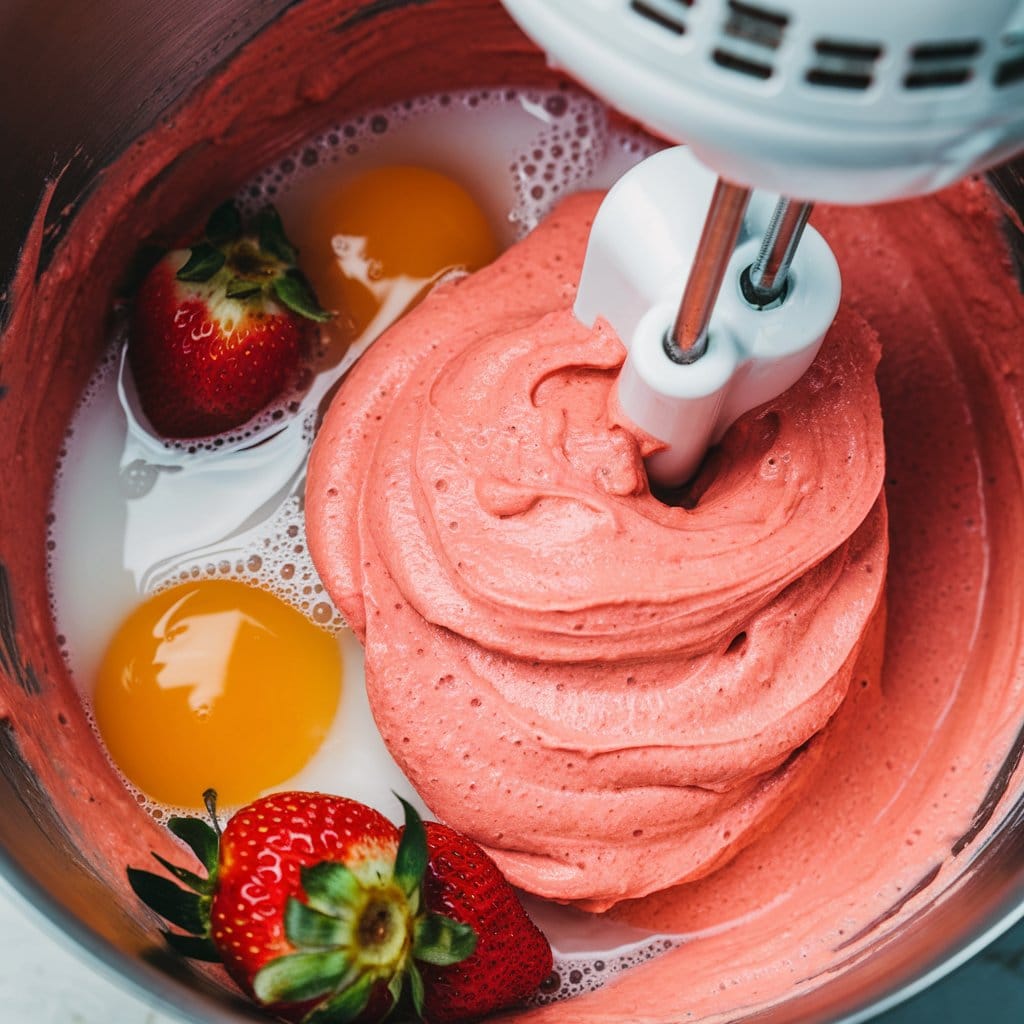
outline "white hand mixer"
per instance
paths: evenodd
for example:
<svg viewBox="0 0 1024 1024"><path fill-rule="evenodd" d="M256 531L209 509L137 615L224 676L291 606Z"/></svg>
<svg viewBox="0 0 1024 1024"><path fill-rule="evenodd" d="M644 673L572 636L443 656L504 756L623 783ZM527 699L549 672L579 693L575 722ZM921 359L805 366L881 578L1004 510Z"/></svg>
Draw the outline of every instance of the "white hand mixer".
<svg viewBox="0 0 1024 1024"><path fill-rule="evenodd" d="M593 227L575 306L576 317L589 325L600 315L609 320L629 350L618 383L618 401L631 421L666 445L647 461L650 477L665 486L682 483L737 416L789 388L810 365L839 306L840 270L823 238L806 226L813 202L868 203L926 193L1009 158L1024 146L1024 0L757 0L502 0L509 12L559 67L655 133L690 146L669 149L644 161L622 178L605 198Z"/></svg>

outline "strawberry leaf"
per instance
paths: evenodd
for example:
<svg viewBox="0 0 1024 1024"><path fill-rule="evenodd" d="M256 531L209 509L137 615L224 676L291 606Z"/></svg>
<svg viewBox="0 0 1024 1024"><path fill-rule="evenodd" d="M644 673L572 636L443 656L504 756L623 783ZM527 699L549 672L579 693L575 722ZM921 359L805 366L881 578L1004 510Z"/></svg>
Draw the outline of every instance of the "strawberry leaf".
<svg viewBox="0 0 1024 1024"><path fill-rule="evenodd" d="M314 999L336 990L351 968L346 951L337 950L285 955L271 961L258 971L253 980L253 992L262 1004L293 1003Z"/></svg>
<svg viewBox="0 0 1024 1024"><path fill-rule="evenodd" d="M297 261L297 251L287 238L283 224L275 207L269 205L262 208L257 216L256 224L258 232L260 249L290 266L294 266Z"/></svg>
<svg viewBox="0 0 1024 1024"><path fill-rule="evenodd" d="M353 926L352 921L322 913L291 896L287 901L284 915L285 933L292 944L298 947L323 949L349 945L353 939Z"/></svg>
<svg viewBox="0 0 1024 1024"><path fill-rule="evenodd" d="M396 856L394 872L394 880L411 900L421 887L428 860L428 854L425 827L417 811L406 801L399 797L405 813L405 825Z"/></svg>
<svg viewBox="0 0 1024 1024"><path fill-rule="evenodd" d="M213 894L214 883L208 878L202 878L194 873L171 863L157 853L152 852L152 856L166 870L181 882L197 893L206 894Z"/></svg>
<svg viewBox="0 0 1024 1024"><path fill-rule="evenodd" d="M208 932L209 915L208 911L209 897L201 896L193 892L187 892L168 879L140 869L127 868L128 881L136 895L148 906L169 922L197 936L205 936Z"/></svg>
<svg viewBox="0 0 1024 1024"><path fill-rule="evenodd" d="M263 284L242 278L234 278L226 284L225 293L228 298L237 299L243 299L248 298L260 293L263 288Z"/></svg>
<svg viewBox="0 0 1024 1024"><path fill-rule="evenodd" d="M238 238L242 231L242 221L240 213L235 203L229 200L223 203L214 210L207 223L205 230L205 239L214 246L220 247Z"/></svg>
<svg viewBox="0 0 1024 1024"><path fill-rule="evenodd" d="M446 967L463 961L474 953L477 943L477 935L472 927L439 914L429 913L417 919L415 925L413 955L415 959L437 966Z"/></svg>
<svg viewBox="0 0 1024 1024"><path fill-rule="evenodd" d="M385 1016L385 1020L391 1017L397 1008L401 999L407 972L398 971L393 974L387 985L387 991L391 1000L391 1004Z"/></svg>
<svg viewBox="0 0 1024 1024"><path fill-rule="evenodd" d="M223 960L213 943L209 938L199 936L185 935L163 930L162 935L168 945L173 951L186 958L218 963Z"/></svg>
<svg viewBox="0 0 1024 1024"><path fill-rule="evenodd" d="M219 838L216 831L202 819L191 817L172 817L167 824L170 831L189 846L206 869L211 879L215 876L219 851Z"/></svg>
<svg viewBox="0 0 1024 1024"><path fill-rule="evenodd" d="M414 963L409 964L407 976L409 980L410 992L414 1010L418 1019L422 1020L424 1015L425 993L424 981L420 972Z"/></svg>
<svg viewBox="0 0 1024 1024"><path fill-rule="evenodd" d="M350 1024L357 1019L367 1007L375 980L372 975L364 974L358 978L336 995L318 1005L303 1018L302 1024Z"/></svg>
<svg viewBox="0 0 1024 1024"><path fill-rule="evenodd" d="M176 275L178 280L192 282L204 282L209 280L217 271L221 269L226 261L225 254L207 242L201 242L192 247L189 259L178 271Z"/></svg>
<svg viewBox="0 0 1024 1024"><path fill-rule="evenodd" d="M295 268L273 279L272 286L276 298L287 308L298 315L315 322L325 322L331 319L331 315L320 306L311 287L302 273Z"/></svg>
<svg viewBox="0 0 1024 1024"><path fill-rule="evenodd" d="M346 865L340 862L324 861L310 867L302 868L300 873L302 886L306 894L309 906L328 914L337 914L342 908L354 906L358 898L362 887L358 879Z"/></svg>

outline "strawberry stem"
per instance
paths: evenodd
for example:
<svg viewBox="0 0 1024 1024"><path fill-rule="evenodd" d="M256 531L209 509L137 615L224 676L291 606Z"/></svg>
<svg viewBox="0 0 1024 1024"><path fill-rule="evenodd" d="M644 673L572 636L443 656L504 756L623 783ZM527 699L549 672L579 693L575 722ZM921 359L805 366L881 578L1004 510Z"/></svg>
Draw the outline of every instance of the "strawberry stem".
<svg viewBox="0 0 1024 1024"><path fill-rule="evenodd" d="M217 792L214 788L209 788L203 792L203 802L209 816L212 825L212 829L216 836L218 848L221 835L221 830L216 810ZM205 864L206 862L201 856L200 858Z"/></svg>

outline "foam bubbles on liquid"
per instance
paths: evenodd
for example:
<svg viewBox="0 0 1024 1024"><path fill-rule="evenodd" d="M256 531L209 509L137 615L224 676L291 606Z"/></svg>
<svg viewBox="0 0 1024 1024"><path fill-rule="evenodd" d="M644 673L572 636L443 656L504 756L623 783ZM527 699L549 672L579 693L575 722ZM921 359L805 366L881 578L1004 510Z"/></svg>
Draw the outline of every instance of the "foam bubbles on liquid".
<svg viewBox="0 0 1024 1024"><path fill-rule="evenodd" d="M520 238L538 225L560 198L591 183L609 147L609 130L605 108L597 100L584 95L560 91L547 94L538 100L526 99L547 122L529 148L516 156L509 167L515 183L516 204L509 215Z"/></svg>
<svg viewBox="0 0 1024 1024"><path fill-rule="evenodd" d="M243 212L250 215L268 202L279 203L332 167L356 171L388 162L419 163L452 173L467 186L502 231L504 243L518 240L535 227L562 197L583 188L607 188L630 166L659 148L659 144L642 132L609 122L607 110L599 101L581 91L567 89L510 89L456 91L400 101L333 124L248 181L235 197Z"/></svg>
<svg viewBox="0 0 1024 1024"><path fill-rule="evenodd" d="M193 579L230 578L261 587L293 606L321 628L335 631L344 627L345 622L320 580L312 561L305 538L302 496L292 494L257 534L247 541L242 552L232 558L204 558L184 563L156 583L156 589Z"/></svg>
<svg viewBox="0 0 1024 1024"><path fill-rule="evenodd" d="M657 937L640 944L628 951L595 957L565 957L556 955L552 972L535 993L524 1001L528 1006L542 1006L597 990L628 969L648 963L679 945L678 941L667 937Z"/></svg>

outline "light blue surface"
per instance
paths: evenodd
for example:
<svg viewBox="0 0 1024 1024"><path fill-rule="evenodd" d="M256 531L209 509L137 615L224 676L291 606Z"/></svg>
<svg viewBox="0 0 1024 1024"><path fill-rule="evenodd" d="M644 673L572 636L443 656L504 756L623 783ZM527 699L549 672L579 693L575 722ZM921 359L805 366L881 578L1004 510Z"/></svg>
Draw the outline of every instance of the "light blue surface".
<svg viewBox="0 0 1024 1024"><path fill-rule="evenodd" d="M181 1024L176 1020L158 1012L97 973L88 963L54 940L0 884L0 1024ZM883 1024L1024 1024L1024 921L982 953L930 989L878 1019Z"/></svg>

